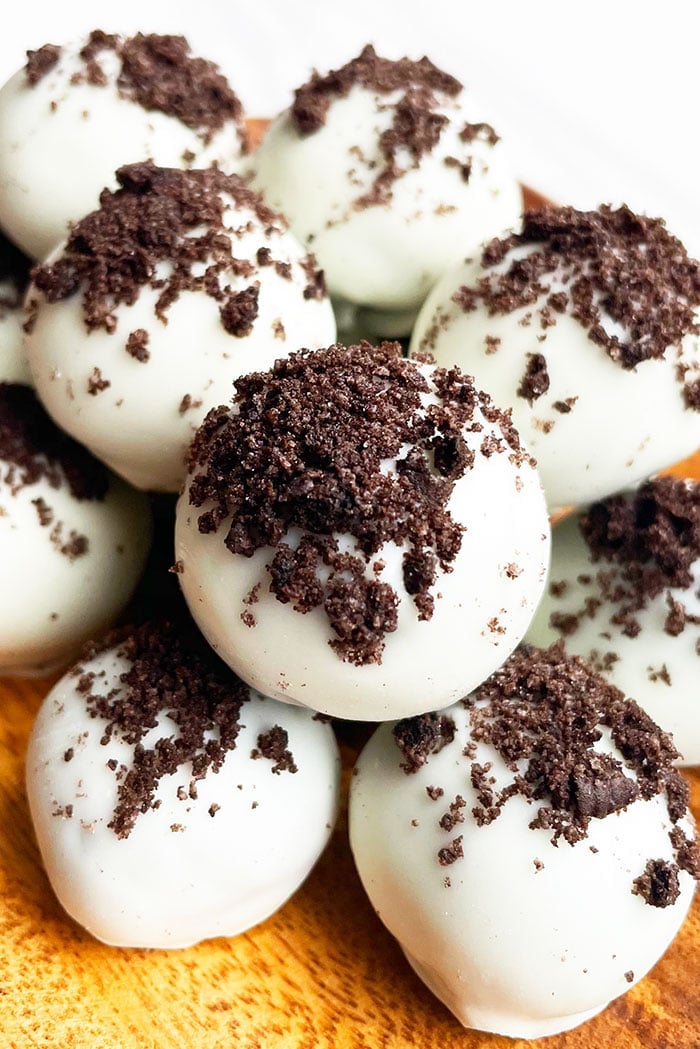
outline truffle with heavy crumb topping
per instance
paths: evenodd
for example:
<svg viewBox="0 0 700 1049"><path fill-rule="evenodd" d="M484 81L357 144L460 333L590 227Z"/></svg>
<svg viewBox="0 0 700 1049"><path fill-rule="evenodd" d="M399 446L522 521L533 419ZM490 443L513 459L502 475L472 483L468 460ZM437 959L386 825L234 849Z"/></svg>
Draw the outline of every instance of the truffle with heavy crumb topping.
<svg viewBox="0 0 700 1049"><path fill-rule="evenodd" d="M689 787L674 766L677 753L670 738L635 703L558 644L544 651L524 646L465 700L431 715L433 726L450 723L450 731L433 747L434 733L423 717L380 727L361 754L351 786L350 813L351 845L362 881L382 920L398 939L413 968L466 1026L514 1037L534 1038L566 1030L591 1017L645 974L667 947L687 913L700 872L700 849L687 806ZM420 764L406 762L406 741L426 740Z"/></svg>
<svg viewBox="0 0 700 1049"><path fill-rule="evenodd" d="M0 537L3 553L0 563L0 673L28 674L48 671L67 662L88 636L110 625L128 601L142 573L150 541L150 512L144 497L127 489L92 456L53 424L28 386L1 383L0 388Z"/></svg>
<svg viewBox="0 0 700 1049"><path fill-rule="evenodd" d="M452 635L475 636L469 679L481 665L498 662L498 649L513 645L534 593L540 592L548 531L533 465L509 419L458 370L419 368L403 359L398 343L365 344L295 354L276 363L271 372L252 374L238 381L233 406L212 410L195 438L189 453L190 480L178 510L182 589L205 633L236 670L266 692L342 716L386 717L391 709L404 713L436 705L427 683L438 678L440 693L465 691L464 672L425 666L410 683L402 652L414 645L416 662L432 643L448 649ZM278 641L270 632L284 622L288 648L277 657ZM515 527L509 506L522 513L522 531ZM254 667L258 647L269 654ZM463 596L466 577L474 599ZM323 669L313 675L316 657Z"/></svg>
<svg viewBox="0 0 700 1049"><path fill-rule="evenodd" d="M114 171L121 165L150 158L158 164L183 167L217 165L230 172L249 149L241 102L215 63L193 54L185 37L139 33L128 38L95 30L82 40L61 46L49 44L28 53L28 63L0 90L0 221L16 242L34 258L43 258L66 234L69 225L95 207L102 187L114 185ZM70 165L70 172L62 181L60 194L45 192L45 165L52 162L51 152L62 137L71 144L69 153L52 159L55 164Z"/></svg>
<svg viewBox="0 0 700 1049"><path fill-rule="evenodd" d="M586 503L640 482L653 472L694 451L700 442L700 415L696 410L696 389L700 380L700 267L659 219L635 215L629 208L604 206L590 213L552 205L526 213L520 231L493 241L438 282L422 309L411 340L411 354L431 354L439 365L457 364L473 372L499 402L512 407L515 422L538 461L549 504L553 508Z"/></svg>
<svg viewBox="0 0 700 1049"><path fill-rule="evenodd" d="M66 242L44 263L34 268L26 306L27 351L41 398L59 423L137 487L177 491L184 477L184 456L189 440L209 408L229 398L232 381L251 369L269 366L275 358L302 344L313 348L335 337L334 317L315 263L288 231L285 221L239 178L214 168L185 171L144 162L118 169L119 190L103 190L99 207L74 225Z"/></svg>
<svg viewBox="0 0 700 1049"><path fill-rule="evenodd" d="M279 907L304 879L325 844L335 819L338 787L338 754L332 730L304 711L282 706L251 691L213 654L186 616L179 612L171 621L150 622L110 637L86 650L78 664L57 683L43 704L30 742L27 763L30 806L44 862L56 893L66 910L98 938L122 946L175 947L217 935L232 935L255 924Z"/></svg>
<svg viewBox="0 0 700 1049"><path fill-rule="evenodd" d="M339 69L314 76L296 91L293 106L271 126L251 163L254 181L288 217L293 231L316 252L335 297L379 313L383 321L372 329L393 336L408 334L412 317L435 279L469 249L518 222L522 204L520 191L504 160L497 134L481 117L480 109L456 78L438 68L428 58L392 60L379 56L370 44L358 56Z"/></svg>
<svg viewBox="0 0 700 1049"><path fill-rule="evenodd" d="M700 763L700 726L696 698L700 643L700 482L664 477L650 481L635 492L613 496L592 505L581 515L561 524L554 530L551 583L527 635L540 645L562 637L568 650L591 660L609 680L635 698L657 722L670 732L685 764Z"/></svg>

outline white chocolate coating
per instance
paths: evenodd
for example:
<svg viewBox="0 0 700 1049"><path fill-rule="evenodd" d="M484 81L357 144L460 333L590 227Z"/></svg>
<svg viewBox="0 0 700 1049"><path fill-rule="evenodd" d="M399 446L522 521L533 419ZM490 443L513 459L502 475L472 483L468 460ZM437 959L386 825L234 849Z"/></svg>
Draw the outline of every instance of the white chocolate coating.
<svg viewBox="0 0 700 1049"><path fill-rule="evenodd" d="M308 278L301 265L304 253L290 232L277 227L266 229L250 208L227 207L224 222L230 229L234 257L255 262L257 249L268 246L275 260L291 262L291 279L279 275L273 266L256 267L254 275L246 277L227 270L220 275L220 280L238 292L259 281L258 314L248 335L234 337L222 325L218 302L203 291L183 291L161 321L154 311L160 291L143 286L134 304L118 306L114 311L117 323L113 333L98 328L88 332L82 317L82 294L51 303L32 285L26 298L30 312L36 307L36 322L26 339L26 348L38 394L52 418L119 474L140 489L179 491L185 475L184 457L193 434L210 408L231 400L234 380L249 372L268 369L276 359L302 347L314 348L334 342L335 321L329 300L303 297ZM148 361L138 361L125 350L129 333L140 329L148 333ZM93 396L89 391L89 380L95 366L109 386Z"/></svg>
<svg viewBox="0 0 700 1049"><path fill-rule="evenodd" d="M118 946L176 948L219 935L233 936L264 920L287 900L308 874L328 840L336 816L339 780L339 759L333 731L306 712L281 705L253 693L243 709L242 724L235 749L228 752L220 771L197 781L197 798L187 797L192 774L188 764L161 780L156 795L161 805L138 816L129 836L121 839L108 826L117 798L117 779L106 763L112 759L131 768L134 748L119 737L101 745L102 720L90 717L74 676L66 675L47 696L34 725L27 757L27 786L32 818L47 873L58 899L68 913L100 940ZM278 723L286 729L298 772L273 774L271 760L249 757L260 735ZM130 664L111 649L84 667L108 673L98 688L120 687L118 677ZM179 735L176 724L162 714L157 725L143 740L144 745L165 734ZM64 755L72 747L73 757L67 762Z"/></svg>
<svg viewBox="0 0 700 1049"><path fill-rule="evenodd" d="M403 92L381 94L356 84L345 98L332 100L325 124L313 134L299 135L288 113L275 120L251 161L254 185L264 191L271 204L283 211L300 240L312 248L326 274L331 294L361 305L398 314L416 310L438 277L472 248L518 223L522 209L521 191L508 166L501 143L491 146L478 137L467 144L458 137L465 123L483 120L482 111L469 92L461 91L453 100L442 96L435 110L449 119L436 146L414 165L409 155L399 157L406 172L393 183L390 202L357 209L353 202L370 192L375 177L386 163L379 146L380 135L391 126L394 109ZM445 163L446 157L472 158L471 176L465 182L457 168ZM391 334L408 334L406 327Z"/></svg>
<svg viewBox="0 0 700 1049"><path fill-rule="evenodd" d="M391 586L399 598L397 630L386 634L381 662L359 666L343 661L329 645L335 636L324 610L318 606L303 615L271 594L266 566L275 554L271 547L260 548L250 557L232 554L223 544L231 521L224 521L216 533L201 534L197 522L206 505L199 509L189 506L187 487L178 504L176 519L176 556L183 569L178 578L193 617L214 649L247 683L282 701L301 703L335 717L377 721L418 714L459 698L487 677L521 641L543 589L548 558L549 526L539 480L531 465L516 466L505 452L487 458L477 451L484 436L501 432L476 409L474 419L483 422L483 432L463 434L467 444L476 451L474 466L456 481L447 508L455 521L466 526L461 547L448 573L440 573L431 591L436 597L432 618L422 621L403 581L403 553L408 547L385 543L370 560L384 566L375 574L368 563L367 574ZM353 540L346 535L337 536L341 550L357 553ZM299 536L291 529L283 541L295 546ZM253 606L246 598L258 586ZM253 615L254 625L246 625L247 613ZM455 659L455 653L468 653L465 659ZM386 462L387 473L396 463Z"/></svg>
<svg viewBox="0 0 700 1049"><path fill-rule="evenodd" d="M5 478L12 465L0 460L0 592L0 674L19 675L45 673L67 663L87 639L98 635L116 619L135 589L144 568L151 540L151 517L147 499L113 476L105 500L77 500L65 484L56 490L43 480L14 490ZM69 542L72 532L87 539L87 550L73 559L57 547ZM40 498L53 513L53 520L42 526L36 502Z"/></svg>
<svg viewBox="0 0 700 1049"><path fill-rule="evenodd" d="M473 258L446 274L435 286L421 310L412 335L410 353L430 349L439 365L459 364L501 405L512 407L514 423L536 459L548 504L553 509L594 501L624 487L632 487L653 473L692 453L700 444L700 412L686 408L677 374L678 365L686 364L697 371L700 339L697 335L686 335L680 352L668 350L663 358L645 360L633 370L625 370L588 337L586 329L567 313L554 315L555 324L543 331L535 313L547 299L506 314L491 314L481 300L466 314L451 298L461 286L473 287L483 272L479 260ZM527 367L527 354L544 354L550 381L549 390L531 404L517 392ZM552 406L575 397L570 412L562 414ZM606 317L605 330L616 330L613 321ZM494 352L488 339L500 340ZM487 272L499 273L498 265ZM524 323L529 313L533 322Z"/></svg>
<svg viewBox="0 0 700 1049"><path fill-rule="evenodd" d="M18 296L16 285L10 280L0 281L0 382L31 384L31 374L23 347L23 327L24 315L21 300Z"/></svg>
<svg viewBox="0 0 700 1049"><path fill-rule="evenodd" d="M197 132L176 118L158 110L149 110L120 95L116 85L121 63L114 51L99 52L99 61L107 80L105 86L70 82L74 74L83 74L85 66L77 55L85 40L63 46L58 62L35 85L28 85L24 68L18 71L0 90L0 226L28 255L41 260L66 236L68 225L97 207L100 190L115 185L114 171L124 164L149 159L162 166L181 167L189 166L204 167L216 162L226 171L234 170L240 160L241 146L235 122L229 120L205 145Z"/></svg>
<svg viewBox="0 0 700 1049"><path fill-rule="evenodd" d="M461 749L470 740L468 712L459 703L448 711L458 727L453 741L411 776L400 769L401 754L392 737L392 725L382 725L363 750L351 783L350 843L362 882L381 920L400 943L415 971L465 1026L514 1037L535 1038L567 1030L594 1015L643 976L663 953L682 923L694 895L691 876L680 872L681 895L673 906L653 908L631 892L633 878L642 873L649 857L673 859L667 832L671 826L663 799L636 802L604 819L591 819L587 838L572 846L561 840L556 848L550 844L551 831L527 828L536 808L519 795L509 799L494 822L480 828L469 814L477 799ZM512 776L493 747L478 743L476 761L492 761L497 784L511 782ZM438 821L458 793L465 799L464 820L451 831L441 830ZM436 853L461 834L464 856L448 866L441 866ZM442 786L445 795L435 802L425 793L428 786ZM609 751L610 744L602 741L597 748Z"/></svg>
<svg viewBox="0 0 700 1049"><path fill-rule="evenodd" d="M563 592L556 596L547 588L526 636L530 643L545 647L562 636L549 624L552 612L578 614L590 597L603 603L580 617L576 630L564 637L566 649L593 662L599 672L639 704L664 730L671 733L684 765L700 764L700 707L698 699L698 673L700 669L700 625L688 621L680 634L674 637L663 628L669 612L667 595L684 605L689 616L700 616L700 561L696 561L692 570L694 582L688 589L672 588L665 590L634 615L640 626L637 637L626 636L621 625L611 621L618 607L605 599L597 578L599 572L607 573L614 588L614 577L620 570L615 564L600 560L595 562L578 526L578 515L559 523L553 531L550 584L564 583ZM618 658L605 662L608 652Z"/></svg>

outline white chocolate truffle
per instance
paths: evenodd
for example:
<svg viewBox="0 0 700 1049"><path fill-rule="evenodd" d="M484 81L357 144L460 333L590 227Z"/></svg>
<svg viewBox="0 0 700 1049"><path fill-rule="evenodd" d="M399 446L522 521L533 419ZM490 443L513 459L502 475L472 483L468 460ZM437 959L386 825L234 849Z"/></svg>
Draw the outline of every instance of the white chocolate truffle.
<svg viewBox="0 0 700 1049"><path fill-rule="evenodd" d="M440 365L456 364L473 375L499 404L512 407L514 423L536 459L550 508L584 504L636 483L696 450L700 442L700 268L659 220L635 216L626 208L582 212L553 206L527 213L521 234L491 243L483 253L441 278L423 306L411 339L411 353L429 351Z"/></svg>
<svg viewBox="0 0 700 1049"><path fill-rule="evenodd" d="M428 59L392 61L379 57L369 45L358 58L326 76L316 75L297 91L293 107L272 124L251 162L254 183L286 215L300 240L312 248L325 272L332 296L393 314L394 324L406 313L411 319L437 278L475 246L519 222L523 197L492 126L484 122L482 110L456 79L436 68ZM410 320L402 330L384 328L384 334L405 335L410 331Z"/></svg>
<svg viewBox="0 0 700 1049"><path fill-rule="evenodd" d="M190 455L190 476L176 513L176 549L180 583L193 616L216 651L245 680L264 693L346 719L383 720L423 712L462 696L498 666L523 636L544 586L550 530L537 474L508 419L459 372L420 367L402 358L399 344L360 345L292 355L266 375L256 374L239 381L234 406L212 412L194 440Z"/></svg>
<svg viewBox="0 0 700 1049"><path fill-rule="evenodd" d="M0 673L16 675L43 673L67 663L85 641L111 625L131 597L141 576L150 545L151 521L148 500L112 475L88 453L55 428L27 386L0 383Z"/></svg>
<svg viewBox="0 0 700 1049"><path fill-rule="evenodd" d="M637 493L614 496L559 524L554 530L549 585L526 636L533 644L546 645L562 637L568 651L585 657L604 676L633 699L665 730L671 733L684 765L700 764L700 711L697 700L700 665L700 482L661 477L644 485Z"/></svg>
<svg viewBox="0 0 700 1049"><path fill-rule="evenodd" d="M72 670L50 692L40 710L30 740L27 761L27 786L31 813L45 867L56 895L67 912L100 940L118 946L181 948L210 937L235 935L264 920L287 900L309 873L330 836L338 805L339 757L332 729L307 712L263 698L236 679L194 634L168 624L146 625Z"/></svg>
<svg viewBox="0 0 700 1049"><path fill-rule="evenodd" d="M700 868L700 853L687 810L687 786L671 763L676 752L669 739L636 707L580 661L565 658L557 649L542 653L524 648L467 700L445 710L379 728L361 754L351 784L349 837L360 876L377 914L399 942L415 971L465 1026L513 1037L535 1038L567 1030L594 1015L645 975L671 942L689 909Z"/></svg>
<svg viewBox="0 0 700 1049"><path fill-rule="evenodd" d="M27 352L39 396L54 419L110 467L140 489L179 491L185 475L184 457L191 438L209 408L231 399L233 380L250 371L269 368L275 359L294 349L326 345L335 338L335 321L320 271L286 228L286 223L238 178L213 169L184 172L141 163L119 170L120 191L102 193L101 208L76 224L69 240L35 272L27 296L28 323Z"/></svg>
<svg viewBox="0 0 700 1049"><path fill-rule="evenodd" d="M0 90L0 225L21 248L34 258L43 259L67 234L69 224L95 208L103 186L114 186L114 171L122 165L149 159L162 166L205 167L213 163L231 171L248 147L240 102L215 64L192 55L184 37L136 34L128 39L95 31L85 40L63 46L48 45L28 54L28 63Z"/></svg>

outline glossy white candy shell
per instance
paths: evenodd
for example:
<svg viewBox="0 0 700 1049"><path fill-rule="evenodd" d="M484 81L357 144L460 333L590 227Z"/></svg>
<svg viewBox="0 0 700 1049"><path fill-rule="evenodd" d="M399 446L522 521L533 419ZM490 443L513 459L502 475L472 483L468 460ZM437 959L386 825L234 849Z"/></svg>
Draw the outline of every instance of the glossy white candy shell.
<svg viewBox="0 0 700 1049"><path fill-rule="evenodd" d="M57 490L45 482L20 487L14 494L6 481L0 488L0 673L17 675L46 672L67 662L87 639L97 635L114 621L131 596L142 574L151 541L150 507L145 497L113 477L105 500L76 500L66 484ZM58 551L49 536L57 523L62 522L61 542L68 542L72 530L88 539L87 551L73 560ZM42 527L35 500L42 498L53 513L53 522ZM3 477L12 464L0 462Z"/></svg>
<svg viewBox="0 0 700 1049"><path fill-rule="evenodd" d="M634 878L643 873L648 859L673 859L667 831L672 827L663 800L639 801L617 814L590 822L588 838L572 847L562 840L556 848L550 844L551 831L528 829L538 807L517 796L508 801L496 821L479 828L469 813L477 800L469 776L470 762L461 753L469 738L467 713L459 704L448 712L458 726L455 740L412 776L399 769L401 755L392 737L392 725L381 725L362 753L351 783L350 816L351 846L362 882L381 920L399 941L416 971L464 1025L513 1037L534 1038L569 1029L594 1014L630 987L626 972L637 982L664 952L681 925L692 900L694 883L688 874L680 872L681 895L675 905L663 909L650 906L631 891ZM457 794L465 798L464 821L447 832L437 823ZM477 761L491 761L499 785L513 779L493 748L478 744ZM436 853L461 834L464 857L441 867ZM426 786L443 786L445 795L435 802L427 796Z"/></svg>
<svg viewBox="0 0 700 1049"><path fill-rule="evenodd" d="M27 762L27 783L31 812L45 867L57 897L67 912L98 939L116 946L180 948L210 937L237 934L258 923L282 905L307 876L329 838L337 810L339 771L337 746L330 726L313 720L311 714L254 695L243 709L236 748L227 755L219 772L196 782L197 799L178 800L177 789L190 790L191 766L183 765L176 774L162 778L156 795L161 807L139 815L129 837L121 839L108 827L117 798L117 779L106 763L112 759L131 767L134 748L118 738L99 744L105 721L88 716L84 698L76 690L77 677L66 676L54 687L41 708L30 740ZM285 728L298 773L272 773L273 761L249 757L259 736L277 724ZM107 670L107 679L98 679L94 689L104 695L129 664L110 651L85 668ZM144 746L164 734L178 735L178 727L162 714L158 726L144 738ZM72 804L72 817L53 814ZM70 762L63 757L68 748L74 749ZM208 812L213 803L220 806L213 816Z"/></svg>
<svg viewBox="0 0 700 1049"><path fill-rule="evenodd" d="M483 113L467 91L435 109L450 119L433 151L423 155L415 169L411 155L399 152L398 161L409 170L393 183L390 203L358 209L354 201L371 191L373 181L386 162L379 148L379 136L391 126L394 107L403 94L380 95L356 85L345 98L332 101L325 124L313 134L299 136L288 113L273 122L251 163L256 188L263 189L271 204L284 212L297 236L313 250L326 274L331 294L358 304L395 312L415 310L439 276L478 244L518 224L522 210L521 191L499 143L493 148L478 138L466 144L458 136L465 123L483 121ZM458 169L445 164L445 157L474 158L470 178L465 183Z"/></svg>
<svg viewBox="0 0 700 1049"><path fill-rule="evenodd" d="M512 407L514 423L537 461L548 504L553 509L594 501L624 487L632 487L655 472L694 452L700 444L700 412L686 408L677 374L678 364L685 363L697 369L700 358L700 338L693 334L684 339L681 354L669 349L663 359L645 361L630 371L613 362L604 349L589 339L586 330L569 315L554 314L555 326L542 330L537 311L544 302L503 315L491 315L482 303L466 314L451 299L460 286L473 287L484 272L476 259L448 273L437 283L420 311L411 340L410 353L428 348L439 365L457 364L501 405ZM549 391L531 404L516 393L526 371L528 353L543 353L550 379ZM570 412L564 415L552 407L554 402L577 398ZM495 352L488 353L487 337L501 340ZM529 326L521 323L529 312L533 316ZM434 324L438 326L436 338L430 337Z"/></svg>
<svg viewBox="0 0 700 1049"><path fill-rule="evenodd" d="M457 481L448 507L454 519L466 525L461 548L449 573L440 575L432 591L436 596L433 618L421 622L414 604L402 585L402 548L387 544L371 559L386 562L377 578L392 585L399 597L397 630L388 635L380 664L357 666L341 660L328 644L335 636L324 612L317 608L303 615L270 594L267 567L275 551L264 547L249 558L232 554L224 544L230 521L223 522L217 533L201 534L196 524L206 506L199 509L189 506L187 488L179 501L176 519L176 556L183 566L179 581L193 616L215 650L242 678L261 691L285 701L301 703L336 717L377 721L417 714L457 700L486 678L522 639L543 589L549 548L549 526L537 474L531 466L514 467L506 453L484 457L477 451L473 468ZM487 423L483 432L466 437L477 444L494 429ZM354 550L348 537L340 536L341 549ZM247 596L259 584L256 603L246 603ZM249 627L241 616L252 613L256 624ZM508 565L518 567L516 579L509 576ZM293 532L286 541L296 542Z"/></svg>
<svg viewBox="0 0 700 1049"><path fill-rule="evenodd" d="M620 657L607 668L601 667L600 672L627 695L635 699L660 726L671 733L685 765L700 764L700 710L698 698L700 626L688 622L679 636L671 636L663 629L669 610L666 594L683 604L690 616L700 616L700 561L692 567L695 581L687 590L669 589L648 603L647 608L633 614L642 628L635 638L627 637L620 626L610 622L618 606L605 602L591 615L581 615L577 630L563 638L567 651L594 660L597 667L601 657L610 651ZM595 581L597 572L614 572L614 565L601 560L594 562L579 529L579 517L572 517L554 528L550 582L566 582L564 593L556 599L547 589L525 638L535 645L546 646L563 636L548 623L552 613L574 614L580 612L588 598L600 599L601 595ZM664 666L667 670L670 684L659 673ZM579 576L590 577L590 584L581 583Z"/></svg>
<svg viewBox="0 0 700 1049"><path fill-rule="evenodd" d="M315 348L331 344L335 338L335 321L329 300L304 299L303 292L307 279L297 262L305 255L293 236L286 232L264 234L257 219L252 231L232 237L232 251L238 258L254 257L258 247L268 245L274 259L293 261L293 279L283 279L271 265L261 269L252 279L225 273L222 278L238 291L259 280L258 315L249 334L238 338L228 333L221 322L218 302L203 291L183 291L165 314L167 324L156 317L155 308L160 292L144 286L133 305L120 305L114 312L117 322L115 332L85 329L81 293L52 304L32 285L27 300L37 304L36 321L26 339L26 348L38 395L54 420L123 477L139 488L177 492L185 477L185 455L193 434L210 408L232 401L234 380L249 372L269 369L276 359L304 347ZM139 328L147 331L149 359L141 363L126 351L128 335ZM95 366L110 386L92 396L89 392L89 380ZM254 214L247 210L227 213L233 228L242 227ZM194 403L185 411L180 410L185 395ZM277 321L283 324L285 338L279 338Z"/></svg>
<svg viewBox="0 0 700 1049"><path fill-rule="evenodd" d="M116 85L120 64L114 52L103 51L98 58L109 82L101 88L87 83L70 84L73 74L84 75L84 66L76 54L85 42L63 46L58 63L33 87L27 83L25 69L18 71L0 91L0 225L15 243L33 258L42 259L65 237L69 225L97 207L100 191L105 187L116 187L115 172L121 165L150 159L161 166L188 167L185 156L193 155L188 166L206 167L216 161L226 172L236 169L240 159L240 143L235 123L231 121L213 135L207 147L195 131L176 118L120 97Z"/></svg>

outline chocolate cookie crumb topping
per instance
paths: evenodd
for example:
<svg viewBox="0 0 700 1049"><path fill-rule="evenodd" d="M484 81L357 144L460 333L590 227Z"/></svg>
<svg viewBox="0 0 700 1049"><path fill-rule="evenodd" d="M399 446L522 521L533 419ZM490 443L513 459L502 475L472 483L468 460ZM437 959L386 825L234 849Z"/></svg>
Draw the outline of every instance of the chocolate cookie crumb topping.
<svg viewBox="0 0 700 1049"><path fill-rule="evenodd" d="M547 296L539 311L544 327L554 323L564 308L588 331L588 337L624 368L633 369L645 360L662 358L670 347L677 347L688 333L700 334L700 264L689 258L681 243L668 232L662 220L638 216L625 206L616 209L603 205L598 211L588 212L552 205L525 213L522 232L492 242L483 250L482 263L487 272L476 286L460 288L454 299L467 313L483 302L490 314L506 314L528 306L534 307ZM625 330L623 337L611 330L611 322ZM522 246L532 247L530 253L522 255ZM508 256L516 249L516 255L508 265ZM487 271L498 266L500 271L491 274Z"/></svg>
<svg viewBox="0 0 700 1049"><path fill-rule="evenodd" d="M155 313L165 323L167 311L183 292L201 291L221 304L222 323L235 336L248 332L257 313L257 292L252 288L235 295L228 286L231 274L249 277L257 271L253 262L233 258L232 239L236 234L223 223L228 199L238 208L251 210L265 231L286 230L286 222L238 177L214 169L185 171L162 168L146 162L125 166L116 173L120 189L102 191L99 209L74 225L61 256L54 263L35 267L32 274L35 285L53 303L81 292L83 319L88 330L102 328L110 333L116 329L115 307L134 304L144 286L159 292ZM129 336L126 349L139 360L146 360L145 340L138 330Z"/></svg>
<svg viewBox="0 0 700 1049"><path fill-rule="evenodd" d="M517 391L518 396L528 400L531 405L539 398L549 390L550 382L546 359L541 353L528 353L526 369Z"/></svg>
<svg viewBox="0 0 700 1049"><path fill-rule="evenodd" d="M194 627L188 623L163 622L145 624L134 629L117 645L117 656L128 662L128 668L121 674L119 687L101 695L97 689L97 677L80 666L73 672L79 676L79 690L84 693L89 715L104 722L101 742L106 746L113 736L133 746L133 766L121 774L117 771L118 786L116 807L108 825L120 839L128 837L139 814L157 807L156 793L163 778L173 774L184 765L190 765L194 783L221 768L227 753L235 748L240 726L240 712L249 696L249 688L215 657ZM162 726L163 735L147 747L141 742L165 714L178 728L177 736L167 724ZM113 636L85 651L84 660L89 660L115 643Z"/></svg>
<svg viewBox="0 0 700 1049"><path fill-rule="evenodd" d="M13 491L43 480L56 489L67 483L72 496L80 500L103 500L109 486L109 476L105 467L92 457L90 453L56 426L45 412L30 387L18 384L0 383L0 457L3 461L3 480Z"/></svg>
<svg viewBox="0 0 700 1049"><path fill-rule="evenodd" d="M31 86L36 85L56 64L60 57L61 49L58 45L46 44L39 49L26 51L27 61L25 69L27 83Z"/></svg>
<svg viewBox="0 0 700 1049"><path fill-rule="evenodd" d="M550 617L551 626L566 635L575 632L582 617L595 613L602 601L611 606L610 623L621 627L626 636L636 636L641 628L637 614L665 592L668 611L665 621L666 632L673 636L682 633L688 622L697 623L697 617L689 614L683 603L669 593L671 589L690 590L696 583L694 566L700 557L700 482L663 477L645 483L633 496L616 495L593 504L580 519L580 529L595 561L604 563L595 576L595 584L600 598L589 597L580 610L564 615L555 611Z"/></svg>
<svg viewBox="0 0 700 1049"><path fill-rule="evenodd" d="M279 725L275 725L269 731L258 736L257 747L251 753L251 759L266 758L274 763L271 771L276 774L286 771L295 774L298 770L288 746L288 732Z"/></svg>
<svg viewBox="0 0 700 1049"><path fill-rule="evenodd" d="M407 773L413 773L427 763L431 755L438 753L454 739L455 725L450 717L433 713L428 713L417 717L404 719L397 722L392 731L393 737L403 757L401 768ZM445 792L440 788L427 788L429 796L435 800Z"/></svg>
<svg viewBox="0 0 700 1049"><path fill-rule="evenodd" d="M392 587L376 578L369 562L387 542L404 548L404 584L423 620L431 618L435 598L432 589L441 572L448 571L460 548L463 527L455 522L446 507L456 481L470 469L475 458L464 437L477 408L501 427L509 452L513 447L508 418L495 410L458 369L433 371L433 386L438 403L423 405L422 396L431 390L428 381L413 363L403 358L399 343L385 343L377 348L365 343L297 353L277 362L269 373L246 375L235 384L234 412L224 406L209 412L190 449L190 504L204 509L197 522L202 534L226 528L225 544L232 554L249 557L265 546L275 550L268 567L271 593L300 613L322 607L334 633L330 643L341 658L359 665L380 662L386 635L396 629L398 596ZM341 550L337 538L352 537L354 551ZM291 529L299 529L301 537L291 544L288 538Z"/></svg>
<svg viewBox="0 0 700 1049"><path fill-rule="evenodd" d="M130 333L127 339L126 348L127 352L135 359L144 364L150 357L150 352L147 348L149 340L149 334L145 329L139 328Z"/></svg>
<svg viewBox="0 0 700 1049"><path fill-rule="evenodd" d="M644 873L634 880L633 887L633 893L642 897L647 904L655 907L664 908L674 904L680 895L680 891L678 875L678 866L662 860L648 860Z"/></svg>

